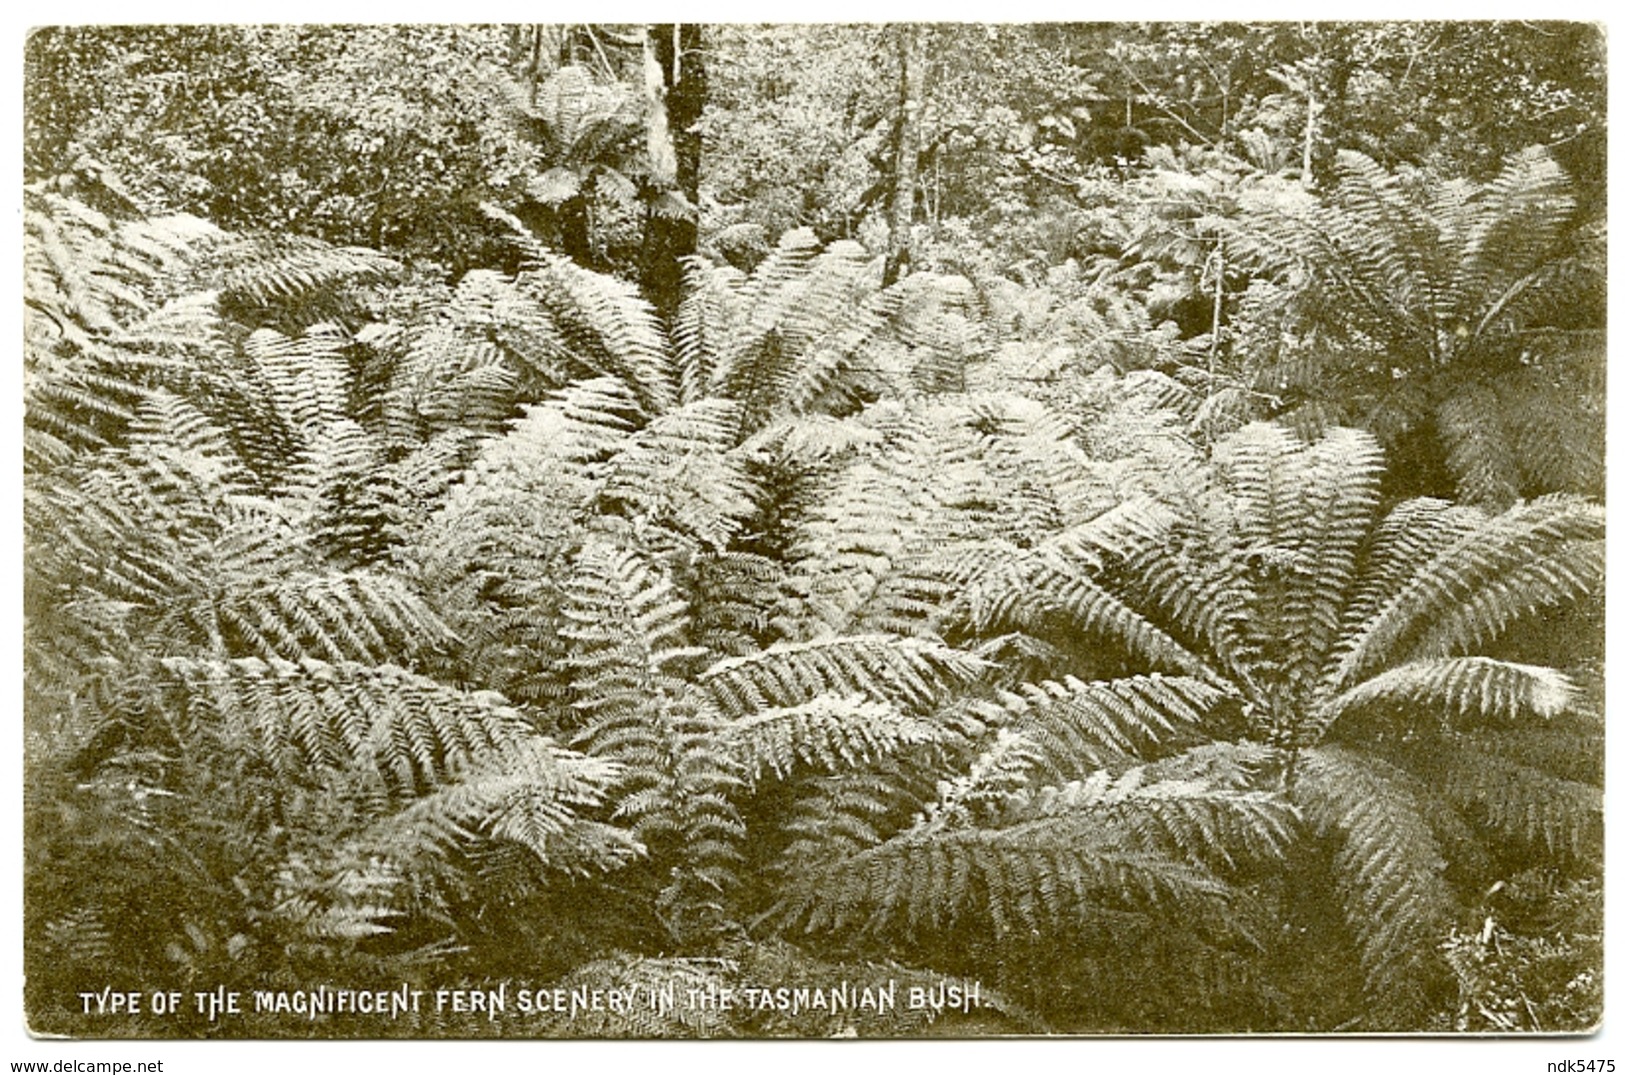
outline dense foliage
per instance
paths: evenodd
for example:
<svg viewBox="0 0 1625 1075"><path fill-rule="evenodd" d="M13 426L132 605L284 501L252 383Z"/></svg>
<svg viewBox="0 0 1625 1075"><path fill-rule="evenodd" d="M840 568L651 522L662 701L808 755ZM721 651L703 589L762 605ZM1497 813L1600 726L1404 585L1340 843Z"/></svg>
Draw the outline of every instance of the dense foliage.
<svg viewBox="0 0 1625 1075"><path fill-rule="evenodd" d="M1603 212L1598 162L1576 146L1602 137L1598 31L1581 25L52 28L30 38L25 170L25 942L29 1020L40 1031L107 1035L865 1035L1002 1032L1583 1030L1600 1018ZM87 1015L76 997L87 981L150 990L537 986L706 990L876 979L981 983L975 1012L654 1008L512 1022L428 1010L404 1019Z"/></svg>

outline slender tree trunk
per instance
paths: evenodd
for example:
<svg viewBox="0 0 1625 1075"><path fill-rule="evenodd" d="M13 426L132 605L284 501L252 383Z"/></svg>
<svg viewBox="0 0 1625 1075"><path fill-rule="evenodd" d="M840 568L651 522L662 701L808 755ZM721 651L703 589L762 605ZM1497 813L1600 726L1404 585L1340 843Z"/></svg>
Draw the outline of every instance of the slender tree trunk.
<svg viewBox="0 0 1625 1075"><path fill-rule="evenodd" d="M533 109L536 104L538 92L542 80L542 63L541 59L544 33L544 28L539 25L532 27L533 37L531 54L529 64L530 84L530 104Z"/></svg>
<svg viewBox="0 0 1625 1075"><path fill-rule="evenodd" d="M646 41L646 84L650 104L649 147L652 170L651 206L645 226L641 265L641 282L645 294L668 321L675 313L681 297L682 261L697 249L699 189L702 138L695 128L703 113L708 89L700 24L663 24L650 27Z"/></svg>
<svg viewBox="0 0 1625 1075"><path fill-rule="evenodd" d="M1313 170L1313 155L1315 136L1315 127L1317 111L1317 100L1312 86L1307 94L1306 119L1302 159L1302 184L1305 189L1312 189L1315 185Z"/></svg>
<svg viewBox="0 0 1625 1075"><path fill-rule="evenodd" d="M572 260L583 267L596 268L596 261L592 244L589 199L585 194L573 196L560 203L556 211L556 224L559 244L565 254Z"/></svg>
<svg viewBox="0 0 1625 1075"><path fill-rule="evenodd" d="M888 287L902 276L910 259L910 235L914 212L920 142L919 131L920 111L924 99L925 29L916 23L898 27L899 81L899 101L893 160L893 186L889 210L890 240L882 284Z"/></svg>
<svg viewBox="0 0 1625 1075"><path fill-rule="evenodd" d="M1223 238L1217 240L1214 256L1215 286L1208 368L1207 398L1211 398L1214 392L1222 329L1222 314L1223 310L1225 261Z"/></svg>

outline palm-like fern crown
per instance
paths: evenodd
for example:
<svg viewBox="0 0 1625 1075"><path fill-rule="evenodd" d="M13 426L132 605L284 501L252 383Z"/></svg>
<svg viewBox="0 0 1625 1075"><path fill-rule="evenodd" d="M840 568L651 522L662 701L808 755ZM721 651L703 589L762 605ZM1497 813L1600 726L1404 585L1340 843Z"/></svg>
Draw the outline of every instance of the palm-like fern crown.
<svg viewBox="0 0 1625 1075"><path fill-rule="evenodd" d="M545 167L527 183L527 194L553 208L571 199L589 196L595 183L623 201L635 195L636 188L629 162L642 133L642 104L624 83L602 80L586 67L567 64L549 74L545 79L529 87L505 78L497 87L512 116L536 139Z"/></svg>
<svg viewBox="0 0 1625 1075"><path fill-rule="evenodd" d="M1461 497L1502 507L1517 496L1550 491L1595 492L1601 481L1601 416L1575 402L1599 398L1600 346L1601 232L1577 222L1567 177L1538 147L1511 159L1497 180L1481 186L1464 181L1436 182L1389 172L1355 152L1339 155L1335 187L1325 200L1274 193L1222 228L1237 263L1275 275L1243 298L1243 320L1258 319L1257 332L1243 330L1256 389L1274 396L1309 429L1356 416L1391 444L1427 419L1435 423Z"/></svg>
<svg viewBox="0 0 1625 1075"><path fill-rule="evenodd" d="M1379 1017L1402 1022L1424 1008L1421 991L1438 967L1428 951L1455 913L1445 850L1470 845L1468 820L1487 825L1531 852L1572 858L1592 845L1600 824L1600 789L1538 761L1599 732L1574 680L1555 669L1493 657L1485 648L1517 620L1594 593L1602 576L1602 512L1582 499L1557 495L1517 505L1498 515L1434 500L1409 501L1378 517L1381 452L1373 435L1339 428L1308 444L1278 425L1252 425L1218 443L1210 466L1192 465L1151 502L1123 505L1089 524L1057 534L973 582L963 597L965 612L982 628L1053 629L1054 620L1115 641L1126 652L1217 691L1190 701L1210 729L1215 697L1241 705L1240 739L1268 747L1259 760L1313 829L1334 839L1347 911L1355 927ZM1509 798L1491 807L1491 786L1504 788Z"/></svg>

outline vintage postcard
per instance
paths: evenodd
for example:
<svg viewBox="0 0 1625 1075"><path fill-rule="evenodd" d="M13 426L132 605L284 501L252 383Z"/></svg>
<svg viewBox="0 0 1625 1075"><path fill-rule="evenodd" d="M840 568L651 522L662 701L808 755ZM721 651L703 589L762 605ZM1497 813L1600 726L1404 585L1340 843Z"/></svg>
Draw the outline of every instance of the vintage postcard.
<svg viewBox="0 0 1625 1075"><path fill-rule="evenodd" d="M1586 22L1373 22L40 26L25 41L23 1018L40 1039L970 1038L1123 1035L1584 1035L1602 1020L1606 70L1603 28Z"/></svg>

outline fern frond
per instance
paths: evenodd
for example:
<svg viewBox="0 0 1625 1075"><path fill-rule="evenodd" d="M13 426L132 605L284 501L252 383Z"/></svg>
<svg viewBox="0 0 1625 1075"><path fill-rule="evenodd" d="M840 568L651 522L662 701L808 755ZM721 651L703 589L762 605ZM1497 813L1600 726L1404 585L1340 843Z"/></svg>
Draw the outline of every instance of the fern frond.
<svg viewBox="0 0 1625 1075"><path fill-rule="evenodd" d="M691 395L706 393L736 399L743 405L746 429L756 429L783 415L821 411L845 412L854 408L863 393L878 394L903 372L893 321L901 304L896 294L877 293L873 258L855 242L836 242L823 249L809 229L786 232L773 252L747 277L695 261L690 263L691 299L678 317L677 344Z"/></svg>
<svg viewBox="0 0 1625 1075"><path fill-rule="evenodd" d="M1042 752L1028 736L1010 729L1000 729L995 737L978 752L961 775L938 782L936 797L917 818L910 831L918 833L932 833L971 826L995 813L1031 782L1032 772L1043 760Z"/></svg>
<svg viewBox="0 0 1625 1075"><path fill-rule="evenodd" d="M1099 906L1194 913L1199 907L1223 905L1229 890L1208 870L1150 850L1121 846L1098 830L1091 811L1076 811L1031 821L1005 829L961 829L901 836L852 855L802 868L773 914L776 921L811 932L856 928L866 934L895 932L910 935L956 928L968 920L986 921L995 938L1030 930L1046 930L1091 917Z"/></svg>
<svg viewBox="0 0 1625 1075"><path fill-rule="evenodd" d="M742 291L744 275L730 266L715 266L697 257L685 262L685 288L671 331L674 358L678 369L682 401L689 402L710 395L716 386L715 364L728 345L730 331L742 318Z"/></svg>
<svg viewBox="0 0 1625 1075"><path fill-rule="evenodd" d="M1539 444L1581 469L1602 426L1589 400L1521 391L1515 404L1506 391L1532 368L1550 364L1595 326L1585 308L1601 291L1600 254L1573 222L1577 206L1565 176L1543 149L1517 155L1489 185L1427 179L1415 172L1390 173L1356 152L1338 155L1338 183L1320 203L1250 205L1242 220L1218 223L1238 264L1279 279L1253 291L1252 313L1267 308L1276 330L1248 363L1255 388L1278 396L1280 413L1343 403L1389 443L1412 430L1438 436L1459 498L1500 507L1537 491L1586 491L1581 484L1543 484L1530 476L1547 465ZM1554 426L1525 445L1531 416L1550 415Z"/></svg>
<svg viewBox="0 0 1625 1075"><path fill-rule="evenodd" d="M639 525L662 524L705 547L722 550L755 509L755 487L744 467L745 457L732 450L737 438L740 408L729 400L703 399L662 415L624 440L613 455L590 471L600 482L599 499L606 509L624 511Z"/></svg>
<svg viewBox="0 0 1625 1075"><path fill-rule="evenodd" d="M611 453L634 427L640 414L630 389L617 379L599 379L572 385L541 405L528 408L504 436L484 441L461 483L450 489L443 505L428 518L416 554L428 586L449 591L463 608L484 603L484 588L499 579L518 602L534 603L541 593L557 593L563 562L581 540L581 529L599 485L589 472L590 465Z"/></svg>
<svg viewBox="0 0 1625 1075"><path fill-rule="evenodd" d="M1601 787L1562 778L1522 761L1514 754L1482 749L1477 737L1452 736L1439 756L1436 775L1443 793L1463 811L1501 832L1561 860L1582 861L1599 853L1603 828L1603 793Z"/></svg>
<svg viewBox="0 0 1625 1075"><path fill-rule="evenodd" d="M1052 536L1031 551L991 559L989 567L970 576L960 599L977 630L986 630L1007 624L1031 630L1053 614L1064 617L1076 632L1115 640L1148 662L1189 674L1213 678L1217 675L1201 657L1128 602L1120 592L1099 577L1110 558L1152 565L1156 550L1165 548L1175 518L1161 505L1151 500L1131 500Z"/></svg>
<svg viewBox="0 0 1625 1075"><path fill-rule="evenodd" d="M1398 659L1448 656L1496 636L1521 614L1588 593L1600 578L1602 510L1577 498L1554 495L1518 505L1493 518L1472 517L1478 525L1462 526L1460 520L1446 520L1448 540L1424 538L1421 547L1403 538L1387 545L1417 567L1406 575L1378 570L1370 578L1397 587L1385 594L1365 587L1349 606L1363 621L1344 625L1347 642L1327 682L1343 689L1380 665ZM1422 510L1438 522L1441 513L1426 506ZM1419 564L1417 552L1431 553Z"/></svg>
<svg viewBox="0 0 1625 1075"><path fill-rule="evenodd" d="M1516 727L1473 729L1471 737L1474 749L1503 757L1517 764L1529 766L1569 782L1599 786L1603 785L1605 753L1603 721L1598 717L1579 716L1571 719L1558 718L1539 725L1524 724Z"/></svg>
<svg viewBox="0 0 1625 1075"><path fill-rule="evenodd" d="M382 853L409 861L420 855L442 856L475 836L512 842L532 852L547 868L565 873L585 874L616 869L641 855L644 849L626 832L582 818L603 806L620 778L619 765L564 749L547 740L535 738L516 748L475 762L459 774L456 780L418 799L372 828L365 838Z"/></svg>
<svg viewBox="0 0 1625 1075"><path fill-rule="evenodd" d="M1005 825L1046 817L1055 817L1079 811L1092 812L1099 825L1120 827L1138 847L1156 849L1176 859L1234 867L1240 862L1255 864L1280 861L1296 837L1298 815L1292 806L1270 793L1217 788L1196 780L1151 778L1147 768L1133 768L1114 778L1106 770L1096 770L1086 779L1025 791L1012 797L1000 814Z"/></svg>
<svg viewBox="0 0 1625 1075"><path fill-rule="evenodd" d="M822 694L857 695L889 703L905 710L929 708L950 690L971 683L983 670L986 664L974 656L933 640L875 635L829 638L799 643L777 643L758 653L716 662L697 677L696 684L710 694L725 715L736 716L769 708L801 706Z"/></svg>
<svg viewBox="0 0 1625 1075"><path fill-rule="evenodd" d="M832 857L876 846L925 806L934 791L929 785L920 786L918 778L886 757L866 770L849 770L830 775L812 775L803 779L789 816L781 825L790 840L779 860L788 874L800 875Z"/></svg>
<svg viewBox="0 0 1625 1075"><path fill-rule="evenodd" d="M1175 742L1206 722L1213 707L1226 696L1218 689L1198 678L1152 675L1082 683L1075 678L1024 685L1020 694L1003 693L1003 704L1012 719L1011 727L1032 740L1049 771L1063 778L1091 771L1124 758L1146 758L1169 740Z"/></svg>
<svg viewBox="0 0 1625 1075"><path fill-rule="evenodd" d="M1414 661L1385 670L1332 698L1314 717L1320 728L1329 728L1343 712L1375 704L1411 710L1419 704L1439 708L1441 724L1469 726L1478 722L1515 724L1525 717L1550 718L1567 709L1577 690L1567 677L1553 669L1480 656Z"/></svg>
<svg viewBox="0 0 1625 1075"><path fill-rule="evenodd" d="M781 780L797 770L808 767L834 773L867 766L875 760L904 748L941 742L943 735L939 726L905 714L890 705L858 696L825 694L798 706L769 708L728 721L717 730L719 746L734 758L748 781L755 783L769 774Z"/></svg>
<svg viewBox="0 0 1625 1075"><path fill-rule="evenodd" d="M691 609L691 639L718 657L746 655L759 649L775 636L771 625L772 611L779 601L785 572L775 558L740 551L697 555L675 576Z"/></svg>
<svg viewBox="0 0 1625 1075"><path fill-rule="evenodd" d="M284 234L271 237L240 238L217 248L213 264L204 271L218 277L223 299L261 308L313 306L316 310L302 322L307 324L324 319L321 304L325 298L341 291L343 285L365 284L389 279L399 274L401 265L377 251L359 247L336 247L307 236Z"/></svg>
<svg viewBox="0 0 1625 1075"><path fill-rule="evenodd" d="M302 938L311 941L354 941L393 932L387 920L401 917L400 892L404 878L391 862L377 858L344 862L329 870L327 862L314 862L302 853L294 853L281 863L275 875L272 913L292 926Z"/></svg>
<svg viewBox="0 0 1625 1075"><path fill-rule="evenodd" d="M1454 236L1461 254L1454 267L1448 292L1460 304L1449 313L1478 332L1484 332L1509 306L1505 296L1513 287L1522 290L1533 260L1556 247L1576 206L1567 176L1543 147L1532 147L1509 160L1499 175L1460 206L1460 213L1449 220L1459 232Z"/></svg>
<svg viewBox="0 0 1625 1075"><path fill-rule="evenodd" d="M494 341L469 338L450 324L434 323L411 332L397 355L390 355L388 380L377 405L376 420L390 443L414 447L429 437L452 430L496 432L513 413L520 377ZM364 329L356 340L382 352L382 333L366 334Z"/></svg>
<svg viewBox="0 0 1625 1075"><path fill-rule="evenodd" d="M1383 459L1375 438L1363 432L1338 428L1308 445L1278 426L1254 424L1222 440L1215 448L1215 459L1232 491L1236 541L1243 560L1238 566L1251 579L1249 613L1243 627L1254 650L1268 654L1287 643L1290 657L1282 661L1270 656L1284 680L1302 690L1314 681L1341 632L1343 607L1355 581L1358 554L1375 515Z"/></svg>
<svg viewBox="0 0 1625 1075"><path fill-rule="evenodd" d="M244 354L271 393L277 411L292 425L303 430L314 430L345 417L351 372L340 352L348 343L346 336L333 326L314 326L295 339L270 329L258 329L243 344Z"/></svg>
<svg viewBox="0 0 1625 1075"><path fill-rule="evenodd" d="M47 310L77 346L89 341L87 334L112 333L133 323L137 315L152 307L152 294L174 284L174 277L222 239L224 233L198 217L183 215L117 223L79 201L34 189L25 191L24 291L36 309Z"/></svg>
<svg viewBox="0 0 1625 1075"><path fill-rule="evenodd" d="M685 642L687 609L669 580L633 552L605 544L592 544L576 556L575 572L565 584L566 602L561 611L566 624L559 633L571 643L568 661L577 693L575 708L594 726L605 716L641 709L665 692L681 664L697 654Z"/></svg>
<svg viewBox="0 0 1625 1075"><path fill-rule="evenodd" d="M797 599L785 602L786 634L827 632L852 633L879 630L900 634L917 634L930 629L930 619L948 588L931 554L941 550L935 526L952 526L948 509L939 508L935 496L916 479L925 468L877 466L864 461L844 469L801 521L792 552L794 561L787 591Z"/></svg>
<svg viewBox="0 0 1625 1075"><path fill-rule="evenodd" d="M1380 1026L1411 1027L1430 1008L1426 997L1440 970L1435 950L1456 914L1456 899L1442 876L1445 860L1426 819L1425 790L1408 774L1375 758L1332 747L1321 747L1306 751L1299 760L1298 780L1289 790L1290 798L1317 832L1337 840L1335 854L1340 896L1359 943L1367 996Z"/></svg>
<svg viewBox="0 0 1625 1075"><path fill-rule="evenodd" d="M115 224L86 205L32 189L24 194L24 385L25 417L36 462L48 462L51 443L83 449L114 441L132 413L153 387L186 373L186 369L130 332L168 297L184 267L219 238L220 233L196 217L179 217Z"/></svg>
<svg viewBox="0 0 1625 1075"><path fill-rule="evenodd" d="M241 637L253 656L294 660L307 656L330 661L378 662L450 646L455 637L437 612L400 578L365 571L332 574L285 573L271 586L258 585L222 595L216 610L223 627Z"/></svg>
<svg viewBox="0 0 1625 1075"><path fill-rule="evenodd" d="M1545 361L1534 363L1496 382L1501 414L1509 433L1521 476L1520 489L1532 495L1565 491L1602 498L1605 481L1605 413L1606 389L1599 378L1606 366L1600 338L1552 346Z"/></svg>
<svg viewBox="0 0 1625 1075"><path fill-rule="evenodd" d="M652 307L627 283L587 270L539 245L520 221L498 208L486 204L484 212L507 227L511 238L525 254L528 269L516 280L521 290L546 310L577 361L598 374L619 377L632 386L641 405L650 413L663 413L675 403L677 392L673 364L663 331Z"/></svg>
<svg viewBox="0 0 1625 1075"><path fill-rule="evenodd" d="M406 799L452 781L481 759L515 750L531 736L529 722L494 692L461 692L395 667L322 662L310 659L293 662L253 658L222 660L167 658L161 664L190 697L190 713L205 718L232 742L250 746L288 780L316 768L370 772L398 796Z"/></svg>

